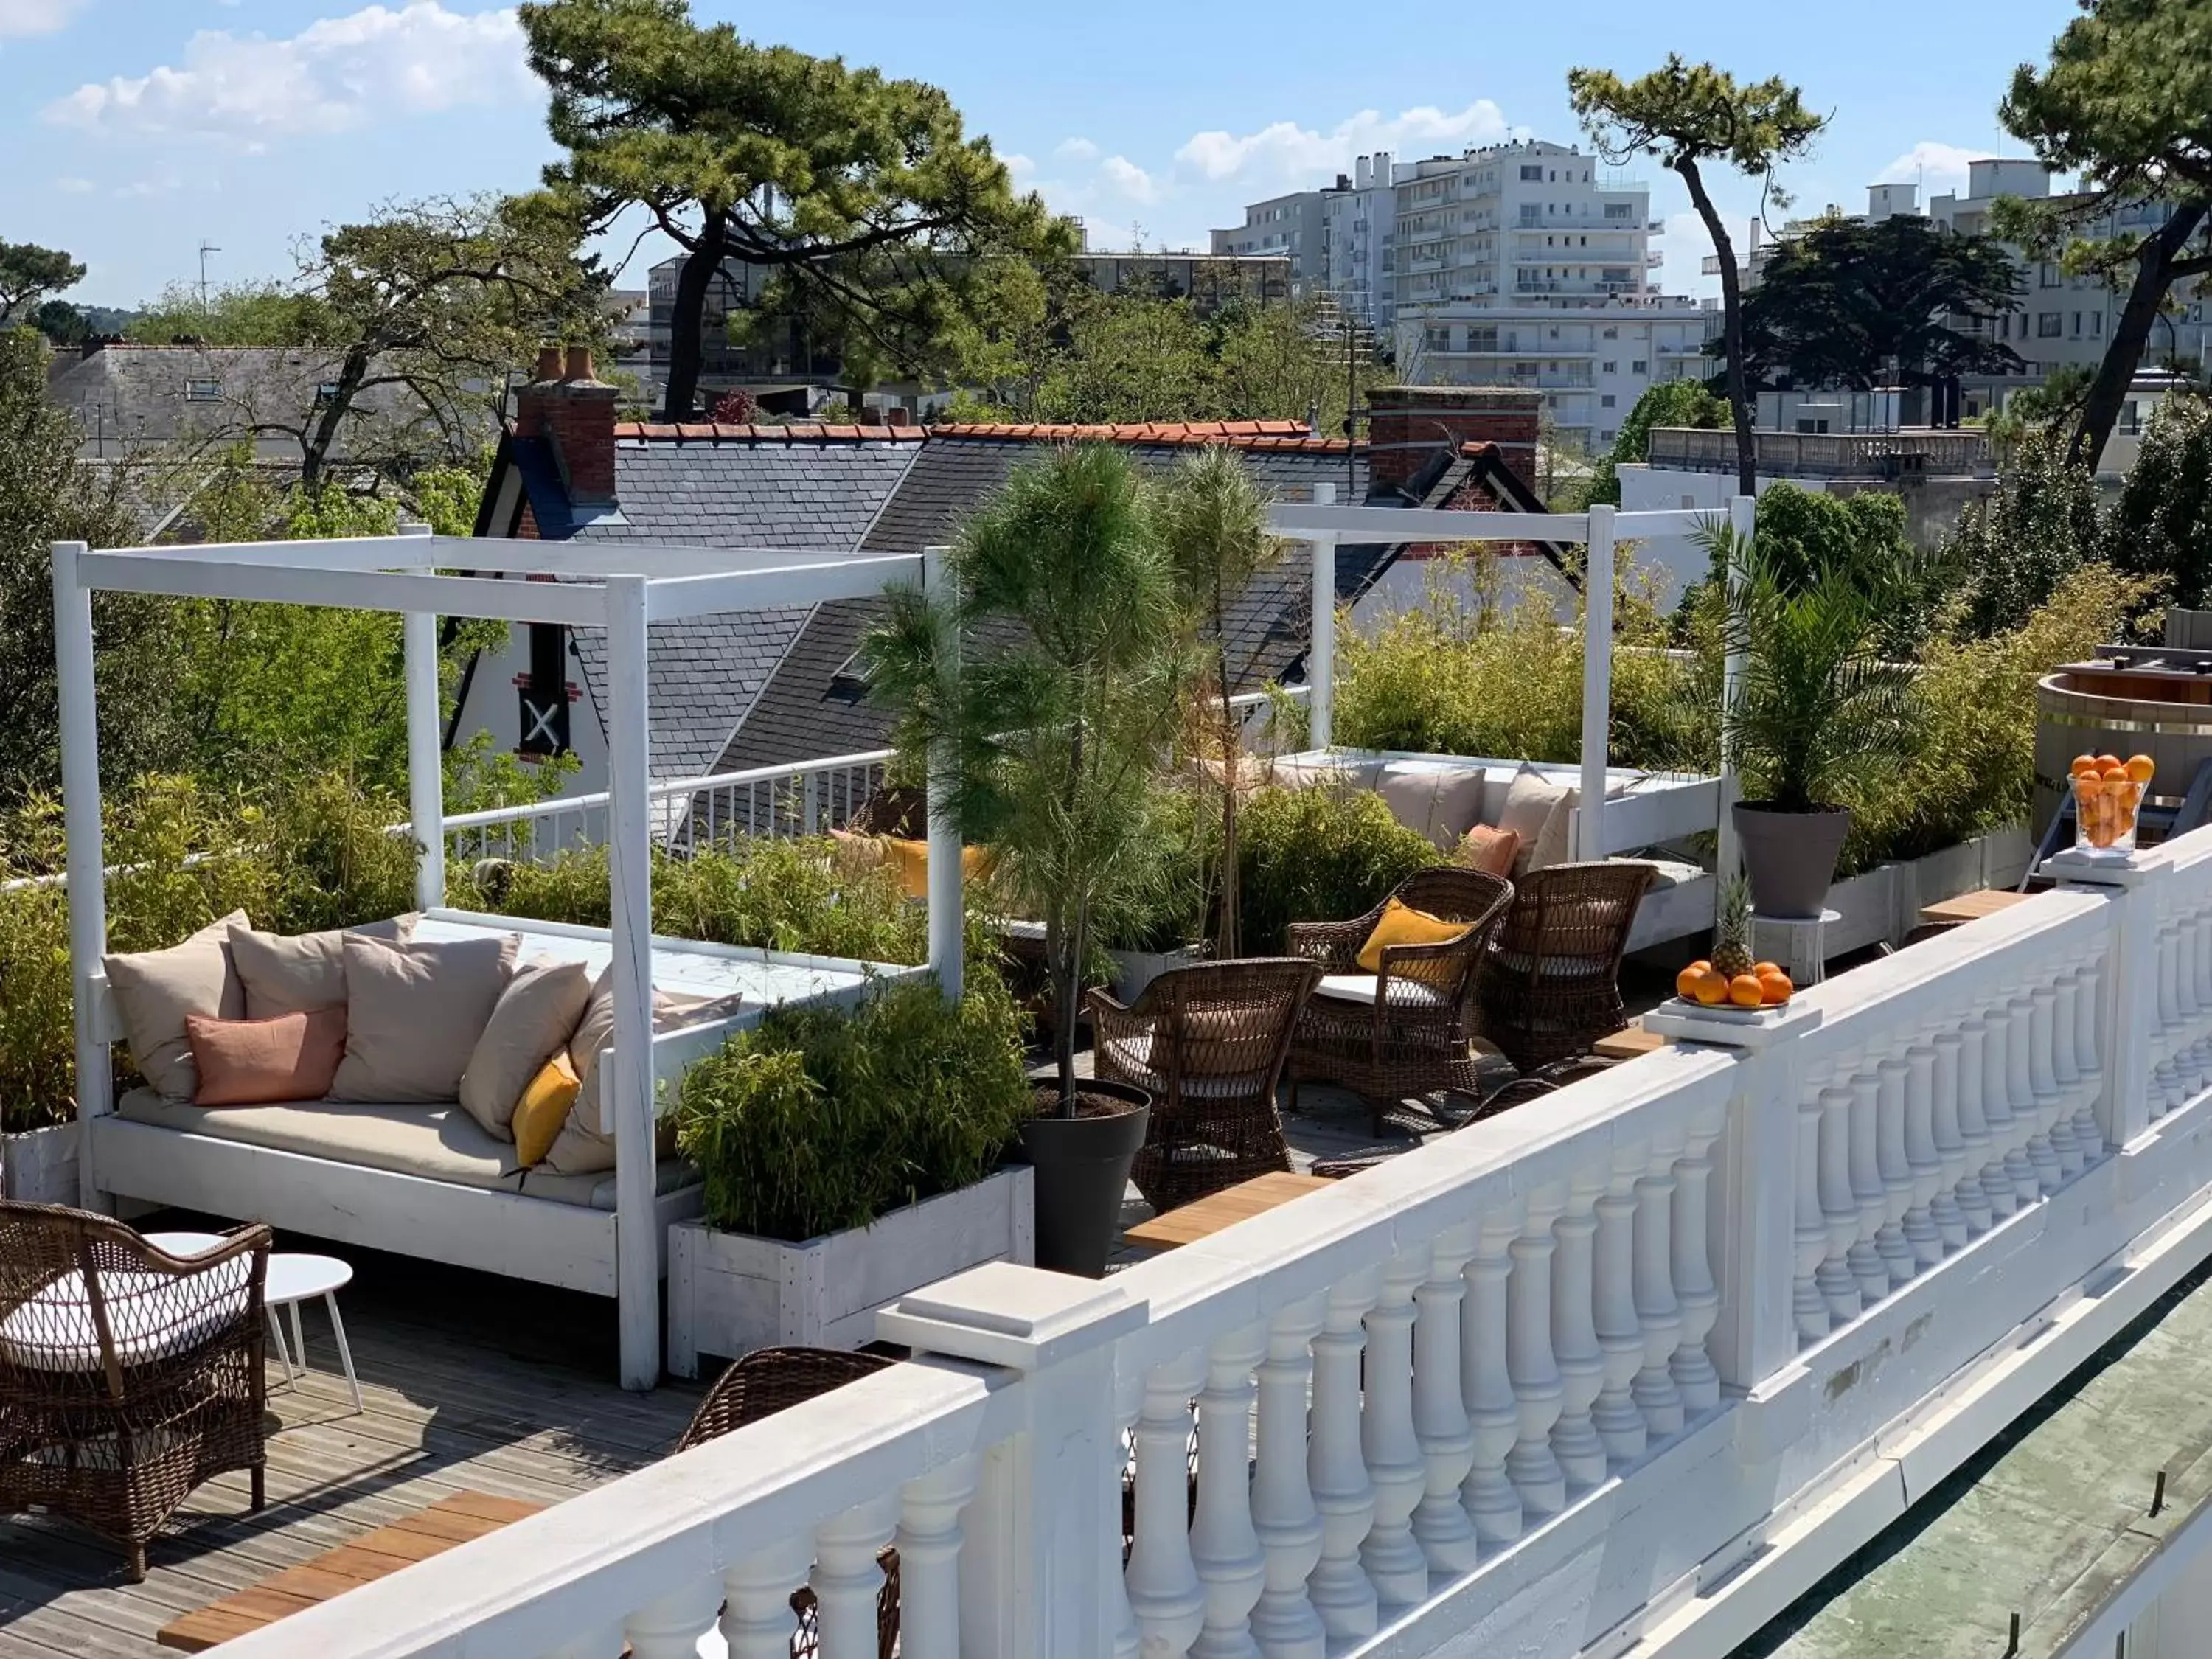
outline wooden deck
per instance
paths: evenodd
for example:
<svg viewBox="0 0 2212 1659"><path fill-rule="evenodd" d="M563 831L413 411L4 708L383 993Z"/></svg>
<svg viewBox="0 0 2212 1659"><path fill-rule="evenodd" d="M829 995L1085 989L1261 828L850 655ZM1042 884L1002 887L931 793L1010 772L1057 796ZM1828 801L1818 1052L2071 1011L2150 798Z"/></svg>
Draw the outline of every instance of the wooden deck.
<svg viewBox="0 0 2212 1659"><path fill-rule="evenodd" d="M357 1279L339 1297L368 1408L355 1416L319 1306L306 1312L312 1371L297 1392L286 1389L272 1357L267 1508L247 1514L246 1477L226 1477L200 1490L152 1548L148 1581L131 1585L115 1551L60 1521L0 1518L0 1659L155 1659L161 1625L462 1490L554 1504L657 1459L683 1431L702 1389L672 1383L649 1395L626 1395L616 1384L616 1313L614 1302L347 1249Z"/></svg>

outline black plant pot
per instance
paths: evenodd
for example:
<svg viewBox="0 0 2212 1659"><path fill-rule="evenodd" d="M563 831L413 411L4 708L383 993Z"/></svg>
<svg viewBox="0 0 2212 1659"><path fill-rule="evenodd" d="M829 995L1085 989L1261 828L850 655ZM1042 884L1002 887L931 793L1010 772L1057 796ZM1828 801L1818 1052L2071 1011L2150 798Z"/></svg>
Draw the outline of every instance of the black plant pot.
<svg viewBox="0 0 2212 1659"><path fill-rule="evenodd" d="M1081 1093L1124 1103L1127 1109L1110 1115L1071 1118L1048 1115L1031 1118L1020 1131L1023 1147L1035 1170L1036 1266L1043 1268L1093 1278L1101 1277L1119 1230L1121 1206L1134 1158L1145 1141L1152 1099L1147 1091L1122 1084L1084 1079Z"/></svg>
<svg viewBox="0 0 2212 1659"><path fill-rule="evenodd" d="M1823 806L1804 812L1777 810L1764 802L1738 802L1733 805L1733 817L1748 878L1753 909L1763 917L1815 918L1821 913L1852 818L1848 808Z"/></svg>

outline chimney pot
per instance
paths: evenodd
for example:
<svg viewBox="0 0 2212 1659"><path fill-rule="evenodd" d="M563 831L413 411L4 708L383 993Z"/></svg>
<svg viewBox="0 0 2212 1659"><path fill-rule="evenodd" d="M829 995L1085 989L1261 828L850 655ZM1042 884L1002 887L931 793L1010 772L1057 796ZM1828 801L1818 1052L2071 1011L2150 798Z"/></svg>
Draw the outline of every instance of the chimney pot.
<svg viewBox="0 0 2212 1659"><path fill-rule="evenodd" d="M541 347L538 354L536 370L533 379L539 383L553 382L561 378L562 366L562 350L558 346L548 344Z"/></svg>
<svg viewBox="0 0 2212 1659"><path fill-rule="evenodd" d="M570 345L567 349L565 371L562 376L564 380L589 381L594 380L592 351L588 345Z"/></svg>

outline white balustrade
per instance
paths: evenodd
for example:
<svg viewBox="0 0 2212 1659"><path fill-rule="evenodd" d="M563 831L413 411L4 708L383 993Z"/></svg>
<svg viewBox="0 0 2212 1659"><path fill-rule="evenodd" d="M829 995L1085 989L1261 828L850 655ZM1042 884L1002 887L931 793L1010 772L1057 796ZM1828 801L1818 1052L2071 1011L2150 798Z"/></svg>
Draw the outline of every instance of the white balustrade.
<svg viewBox="0 0 2212 1659"><path fill-rule="evenodd" d="M900 1653L902 1659L962 1659L958 1562L963 1538L959 1519L977 1487L977 1460L970 1455L902 1486L896 1541L900 1574Z"/></svg>
<svg viewBox="0 0 2212 1659"><path fill-rule="evenodd" d="M2016 990L2009 999L2004 1077L2005 1095L2014 1121L2014 1151L2008 1155L2007 1168L2014 1176L2018 1200L2023 1207L2032 1204L2045 1192L2044 1168L2047 1162L2051 1186L2055 1188L2058 1166L2045 1137L2032 1079L2033 1005L2027 995Z"/></svg>
<svg viewBox="0 0 2212 1659"><path fill-rule="evenodd" d="M2003 1218L2018 1213L2025 1197L2033 1197L2034 1188L2032 1168L2020 1143L2025 1131L2019 1123L2008 1091L2008 1058L2011 1018L2002 995L1986 1006L1983 1012L1983 1060L1984 1115L1991 1129L1995 1182L1989 1188L1995 1213Z"/></svg>
<svg viewBox="0 0 2212 1659"><path fill-rule="evenodd" d="M1638 1208L1635 1183L1648 1158L1648 1148L1639 1142L1617 1148L1611 1162L1607 1188L1595 1205L1597 1221L1594 1326L1603 1359L1601 1389L1592 1407L1592 1419L1611 1462L1618 1466L1640 1456L1646 1449L1648 1435L1643 1413L1635 1401L1632 1387L1644 1361L1644 1337L1634 1297L1635 1222Z"/></svg>
<svg viewBox="0 0 2212 1659"><path fill-rule="evenodd" d="M889 1495L857 1506L817 1529L816 1542L817 1562L811 1583L817 1599L822 1659L869 1659L878 1652L878 1602L885 1580L878 1557L895 1535L896 1497ZM684 1650L672 1650L667 1659L678 1659Z"/></svg>
<svg viewBox="0 0 2212 1659"><path fill-rule="evenodd" d="M1411 1519L1425 1491L1428 1468L1413 1424L1412 1368L1415 1291L1428 1274L1428 1250L1425 1248L1399 1253L1384 1267L1381 1297L1369 1316L1361 1432L1362 1450L1375 1492L1374 1522L1361 1550L1361 1563L1382 1603L1402 1606L1418 1602L1427 1594L1427 1560L1411 1528Z"/></svg>
<svg viewBox="0 0 2212 1659"><path fill-rule="evenodd" d="M1857 1285L1862 1306L1871 1306L1887 1297L1892 1285L1891 1273L1878 1244L1885 1221L1887 1196L1880 1166L1880 1081L1870 1069L1863 1069L1851 1078L1850 1179L1858 1212L1857 1235L1848 1253L1848 1264Z"/></svg>
<svg viewBox="0 0 2212 1659"><path fill-rule="evenodd" d="M1251 1618L1252 1632L1267 1659L1325 1659L1326 1632L1306 1594L1306 1582L1322 1557L1322 1523L1314 1503L1307 1471L1308 1392L1314 1371L1310 1345L1323 1326L1323 1300L1316 1295L1291 1303L1269 1325L1267 1352L1257 1370L1257 1441L1252 1492L1253 1527L1265 1558L1264 1585Z"/></svg>
<svg viewBox="0 0 2212 1659"><path fill-rule="evenodd" d="M1900 1058L1889 1054L1875 1066L1877 1133L1877 1167L1884 1194L1881 1223L1875 1234L1875 1247L1893 1287L1903 1285L1918 1270L1914 1251L1904 1225L1912 1200L1913 1170L1907 1158L1905 1086L1908 1068Z"/></svg>
<svg viewBox="0 0 2212 1659"><path fill-rule="evenodd" d="M1192 1401L1206 1370L1201 1355L1194 1352L1155 1366L1145 1378L1142 1405L1134 1431L1134 1534L1125 1577L1128 1599L1140 1632L1143 1659L1177 1659L1189 1651L1201 1628L1206 1601L1194 1562L1188 1525L1188 1450L1193 1426Z"/></svg>
<svg viewBox="0 0 2212 1659"><path fill-rule="evenodd" d="M793 1617L791 1599L794 1587L805 1582L812 1563L813 1547L811 1534L783 1539L730 1566L724 1574L722 1589L725 1602L719 1624L730 1659L788 1659L793 1637Z"/></svg>
<svg viewBox="0 0 2212 1659"><path fill-rule="evenodd" d="M1552 1268L1552 1335L1554 1363L1561 1382L1561 1411L1550 1435L1553 1451L1571 1492L1603 1481L1607 1470L1607 1453L1590 1414L1605 1382L1605 1358L1595 1327L1595 1249L1598 1222L1595 1207L1602 1188L1596 1171L1585 1166L1571 1186L1565 1207L1553 1225L1556 1247Z"/></svg>
<svg viewBox="0 0 2212 1659"><path fill-rule="evenodd" d="M1361 1448L1361 1358L1365 1342L1364 1317L1380 1295L1380 1273L1372 1269L1342 1279L1328 1293L1323 1331L1314 1341L1314 1375L1309 1460L1309 1486L1322 1522L1322 1551L1307 1584L1310 1600L1329 1636L1341 1640L1372 1635L1377 1625L1377 1594L1361 1564L1360 1547L1374 1523L1377 1498Z"/></svg>
<svg viewBox="0 0 2212 1659"><path fill-rule="evenodd" d="M1717 1107L1691 1118L1685 1152L1674 1165L1675 1182L1670 1229L1672 1273L1680 1322L1679 1342L1669 1359L1669 1370L1686 1410L1693 1414L1717 1407L1721 1391L1720 1378L1705 1346L1720 1312L1720 1296L1711 1273L1709 1255L1709 1186L1712 1168L1707 1152L1726 1128L1725 1115Z"/></svg>
<svg viewBox="0 0 2212 1659"><path fill-rule="evenodd" d="M1908 1080L1908 1122L1917 1110L1911 1103L1915 1095L1926 1099L1930 1144L1935 1158L1931 1190L1923 1201L1937 1237L1937 1255L1950 1255L1964 1248L1969 1238L1969 1222L1955 1195L1957 1185L1966 1169L1966 1150L1960 1127L1956 1089L1956 1041L1946 1054L1941 1039L1947 1033L1933 1032L1914 1048L1907 1059L1913 1070Z"/></svg>
<svg viewBox="0 0 2212 1659"><path fill-rule="evenodd" d="M1462 1483L1462 1496L1482 1546L1508 1544L1522 1536L1523 1516L1520 1498L1507 1472L1507 1460L1520 1435L1520 1411L1508 1366L1510 1241L1518 1230L1517 1219L1502 1205L1480 1219L1474 1251L1465 1271L1469 1292L1463 1307L1462 1382L1474 1443L1469 1471ZM1642 1352L1639 1327L1636 1352Z"/></svg>
<svg viewBox="0 0 2212 1659"><path fill-rule="evenodd" d="M1412 1528L1433 1571L1448 1574L1467 1571L1476 1563L1478 1536L1460 1495L1461 1484L1471 1472L1474 1452L1474 1430L1463 1400L1462 1319L1467 1291L1465 1268L1475 1249L1475 1229L1470 1222L1446 1228L1431 1242L1428 1273L1414 1293L1418 1313L1413 1338L1413 1422L1425 1467L1425 1490L1412 1519Z"/></svg>
<svg viewBox="0 0 2212 1659"><path fill-rule="evenodd" d="M2031 992L2035 1042L2031 1055L2031 1077L2039 1103L2039 1115L2045 1138L2057 1167L2053 1189L2080 1173L2086 1159L2075 1138L2069 1101L2058 1081L2057 1048L2058 990L2055 984L2039 985Z"/></svg>
<svg viewBox="0 0 2212 1659"><path fill-rule="evenodd" d="M1995 1217L1985 1181L1991 1144L1990 1130L1984 1114L1981 1076L1982 1043L1978 1021L1970 1018L1955 1029L1939 1031L1936 1037L1938 1088L1954 1099L1962 1147L1962 1171L1954 1185L1954 1198L1966 1218L1969 1239L1981 1237L1994 1224Z"/></svg>
<svg viewBox="0 0 2212 1659"><path fill-rule="evenodd" d="M1547 1187L1528 1195L1523 1227L1509 1246L1513 1267L1509 1285L1508 1368L1519 1410L1520 1435L1507 1459L1507 1470L1528 1516L1540 1517L1557 1513L1565 1504L1565 1477L1550 1445L1550 1433L1564 1407L1564 1389L1551 1347L1551 1266L1555 1247L1551 1227L1563 1196L1555 1187Z"/></svg>
<svg viewBox="0 0 2212 1659"><path fill-rule="evenodd" d="M1820 1151L1820 1208L1827 1227L1826 1253L1814 1276L1833 1325L1845 1324L1859 1316L1865 1303L1855 1253L1860 1247L1862 1216L1853 1178L1860 1163L1856 1091L1847 1083L1840 1082L1819 1089Z"/></svg>
<svg viewBox="0 0 2212 1659"><path fill-rule="evenodd" d="M1254 1522L1247 1462L1255 1391L1253 1371L1267 1349L1267 1327L1254 1323L1215 1341L1209 1353L1205 1385L1197 1402L1199 1461L1195 1509L1189 1528L1192 1557L1205 1595L1204 1623L1191 1652L1203 1659L1256 1659L1259 1651L1249 1621L1266 1583L1266 1562Z"/></svg>
<svg viewBox="0 0 2212 1659"><path fill-rule="evenodd" d="M1680 1340L1681 1322L1672 1279L1671 1212L1675 1184L1673 1166L1681 1144L1675 1135L1654 1136L1650 1163L1636 1183L1634 1284L1637 1308L1645 1341L1644 1364L1632 1383L1632 1392L1652 1438L1662 1441L1682 1431L1684 1405L1669 1366Z"/></svg>
<svg viewBox="0 0 2212 1659"><path fill-rule="evenodd" d="M1820 1288L1819 1275L1828 1246L1828 1222L1821 1203L1821 1108L1820 1083L1826 1072L1815 1066L1801 1085L1796 1103L1796 1179L1794 1201L1792 1313L1800 1346L1809 1346L1828 1334L1831 1310Z"/></svg>

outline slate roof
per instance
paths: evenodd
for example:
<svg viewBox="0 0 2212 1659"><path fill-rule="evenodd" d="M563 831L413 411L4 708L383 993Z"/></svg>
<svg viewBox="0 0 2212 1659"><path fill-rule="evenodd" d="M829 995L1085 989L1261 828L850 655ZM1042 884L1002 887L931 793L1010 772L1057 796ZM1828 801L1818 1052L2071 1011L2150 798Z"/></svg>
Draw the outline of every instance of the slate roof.
<svg viewBox="0 0 2212 1659"><path fill-rule="evenodd" d="M337 373L333 353L312 349L112 343L86 355L56 356L47 374L47 397L76 416L86 441L101 440L109 446L155 442L229 442L245 437L258 421L300 424L313 409L320 386ZM416 411L405 387L385 384L363 392L357 408L383 420L406 420ZM273 455L296 454L298 447L289 437L272 436L263 444Z"/></svg>
<svg viewBox="0 0 2212 1659"><path fill-rule="evenodd" d="M537 440L509 439L501 453L520 472L538 532L547 539L853 552L921 447L919 432L814 438L794 428L762 428L758 437L741 428L645 428L631 424L617 428L617 514L580 524L573 520L549 451ZM648 770L656 781L713 772L746 712L807 618L806 606L718 614L651 625L647 644L652 746ZM605 684L605 643L602 629L572 629L570 647L582 681L596 689Z"/></svg>

